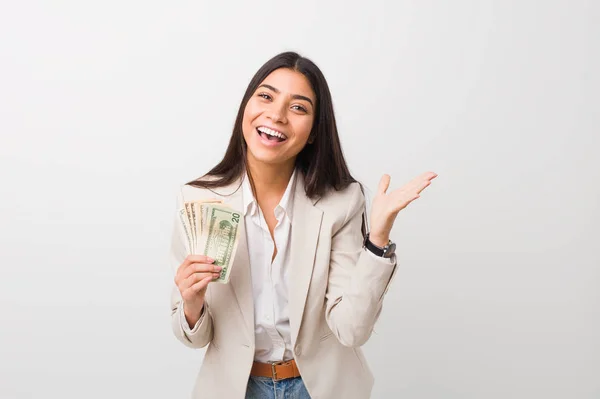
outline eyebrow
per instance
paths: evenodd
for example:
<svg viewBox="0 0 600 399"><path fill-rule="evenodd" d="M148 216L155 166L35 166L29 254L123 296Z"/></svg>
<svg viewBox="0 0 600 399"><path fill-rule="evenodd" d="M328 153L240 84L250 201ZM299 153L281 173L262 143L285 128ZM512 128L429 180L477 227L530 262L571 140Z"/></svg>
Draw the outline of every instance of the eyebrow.
<svg viewBox="0 0 600 399"><path fill-rule="evenodd" d="M297 94L293 94L292 97L294 99L304 100L308 102L314 107L313 101L309 98L305 96ZM268 84L262 84L258 87L264 87L269 89L279 94L281 92L278 89Z"/></svg>

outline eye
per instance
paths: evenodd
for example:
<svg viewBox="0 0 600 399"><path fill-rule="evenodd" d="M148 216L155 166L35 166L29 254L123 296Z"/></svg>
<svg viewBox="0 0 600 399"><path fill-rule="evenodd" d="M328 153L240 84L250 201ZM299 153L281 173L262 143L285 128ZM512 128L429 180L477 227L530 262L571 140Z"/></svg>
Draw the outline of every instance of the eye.
<svg viewBox="0 0 600 399"><path fill-rule="evenodd" d="M303 111L301 112L307 113L308 111L303 106L297 105L293 105L292 108L296 110Z"/></svg>
<svg viewBox="0 0 600 399"><path fill-rule="evenodd" d="M258 96L267 100L271 100L272 98L269 94L265 93L259 93Z"/></svg>

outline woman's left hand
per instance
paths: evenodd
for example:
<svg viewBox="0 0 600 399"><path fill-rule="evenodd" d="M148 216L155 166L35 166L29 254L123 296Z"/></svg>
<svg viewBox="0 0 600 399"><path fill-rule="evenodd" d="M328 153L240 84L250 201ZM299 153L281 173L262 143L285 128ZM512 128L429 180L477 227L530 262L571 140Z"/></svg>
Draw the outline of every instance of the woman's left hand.
<svg viewBox="0 0 600 399"><path fill-rule="evenodd" d="M417 177L402 187L393 191L388 194L386 192L390 183L390 176L386 174L382 176L378 187L378 191L372 203L371 218L371 230L369 236L370 241L374 244L380 247L384 247L389 242L389 235L394 222L400 210L404 209L411 202L420 197L420 192L431 184L431 180L438 176L433 172L426 172Z"/></svg>

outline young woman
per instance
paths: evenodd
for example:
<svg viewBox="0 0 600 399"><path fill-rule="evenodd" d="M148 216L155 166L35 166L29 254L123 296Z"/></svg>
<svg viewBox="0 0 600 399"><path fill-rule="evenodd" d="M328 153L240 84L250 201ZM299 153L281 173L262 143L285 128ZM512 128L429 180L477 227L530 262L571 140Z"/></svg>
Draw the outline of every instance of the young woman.
<svg viewBox="0 0 600 399"><path fill-rule="evenodd" d="M234 399L239 398L369 398L374 380L360 348L368 339L382 308L382 301L396 270L395 246L389 239L390 230L399 211L415 200L437 175L431 172L422 174L400 189L388 192L390 176L382 176L370 213L370 234L367 230L364 193L361 186L350 174L341 149L329 88L321 71L313 62L291 51L276 56L261 67L251 81L242 100L228 147L222 161L204 176L182 186L182 201L218 198L242 214L239 241L228 284L212 283L221 269L205 256L187 255L184 237L176 227L173 233L171 257L176 273L172 297L172 328L179 341L192 348L208 347L194 387L194 398Z"/></svg>

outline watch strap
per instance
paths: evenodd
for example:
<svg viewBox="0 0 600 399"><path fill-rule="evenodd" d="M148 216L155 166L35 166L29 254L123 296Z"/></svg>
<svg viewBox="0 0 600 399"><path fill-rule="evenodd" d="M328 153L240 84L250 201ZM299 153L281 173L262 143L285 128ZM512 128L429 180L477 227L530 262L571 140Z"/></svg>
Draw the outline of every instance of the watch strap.
<svg viewBox="0 0 600 399"><path fill-rule="evenodd" d="M367 235L365 242L365 247L374 254L381 257L385 254L385 248L382 248L377 246L371 242L368 236Z"/></svg>
<svg viewBox="0 0 600 399"><path fill-rule="evenodd" d="M367 233L365 237L363 246L375 255L385 258L390 258L395 254L396 244L389 240L387 244L382 248L374 244L370 240L369 233Z"/></svg>

